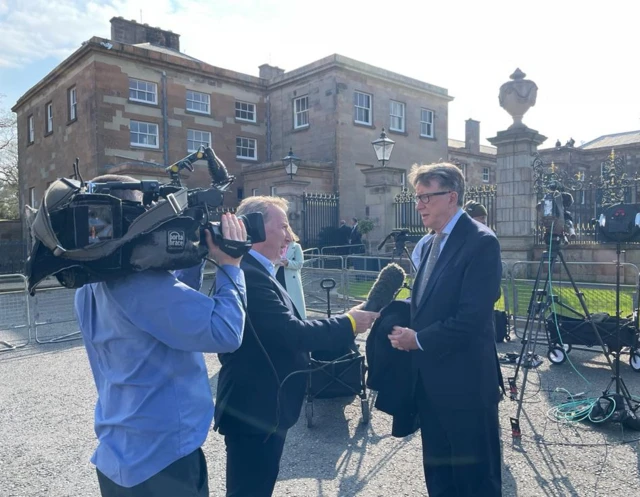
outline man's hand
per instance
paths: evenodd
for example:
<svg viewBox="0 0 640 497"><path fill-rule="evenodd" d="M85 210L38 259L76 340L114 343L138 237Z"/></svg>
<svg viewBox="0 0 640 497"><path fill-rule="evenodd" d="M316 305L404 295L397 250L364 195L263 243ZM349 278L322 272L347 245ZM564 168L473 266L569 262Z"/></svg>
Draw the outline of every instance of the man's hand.
<svg viewBox="0 0 640 497"><path fill-rule="evenodd" d="M391 335L388 335L393 348L404 351L417 350L419 349L416 338L416 333L413 329L398 326L394 326Z"/></svg>
<svg viewBox="0 0 640 497"><path fill-rule="evenodd" d="M221 229L224 239L238 241L247 241L247 232L243 222L238 219L234 214L228 213L224 213L221 219ZM213 259L220 265L231 265L239 267L242 257L238 258L234 258L222 251L219 247L214 244L211 233L205 229L205 235L209 252L209 257Z"/></svg>
<svg viewBox="0 0 640 497"><path fill-rule="evenodd" d="M377 317L379 317L379 313L375 312L365 311L358 309L359 305L350 310L346 313L352 316L355 321L356 325L355 333L363 333L370 328Z"/></svg>

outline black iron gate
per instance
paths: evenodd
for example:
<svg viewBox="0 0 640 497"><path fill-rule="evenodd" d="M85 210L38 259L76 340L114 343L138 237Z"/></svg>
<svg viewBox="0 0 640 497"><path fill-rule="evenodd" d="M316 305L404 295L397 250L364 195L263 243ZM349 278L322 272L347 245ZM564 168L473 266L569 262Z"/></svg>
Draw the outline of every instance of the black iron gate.
<svg viewBox="0 0 640 497"><path fill-rule="evenodd" d="M337 194L311 193L305 192L302 197L303 202L302 207L303 224L302 233L302 246L306 248L319 247L337 244L338 238L337 238L339 222L339 197Z"/></svg>

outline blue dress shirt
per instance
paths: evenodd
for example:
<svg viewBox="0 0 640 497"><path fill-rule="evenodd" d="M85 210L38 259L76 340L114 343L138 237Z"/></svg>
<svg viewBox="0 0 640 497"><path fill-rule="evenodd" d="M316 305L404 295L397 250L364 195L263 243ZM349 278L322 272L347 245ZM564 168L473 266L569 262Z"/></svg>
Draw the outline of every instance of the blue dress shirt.
<svg viewBox="0 0 640 497"><path fill-rule="evenodd" d="M216 278L216 293L213 299L198 292L202 281L203 264L174 274L167 271L153 270L136 273L113 281L88 284L76 291L75 309L97 389L98 397L95 409L95 430L99 443L91 460L102 473L119 485L129 487L142 483L174 462L201 447L207 436L213 416L214 408L203 352L234 352L241 344L245 315L241 302L246 299L244 273L235 266L223 266L240 290L240 295L227 276L220 270Z"/></svg>

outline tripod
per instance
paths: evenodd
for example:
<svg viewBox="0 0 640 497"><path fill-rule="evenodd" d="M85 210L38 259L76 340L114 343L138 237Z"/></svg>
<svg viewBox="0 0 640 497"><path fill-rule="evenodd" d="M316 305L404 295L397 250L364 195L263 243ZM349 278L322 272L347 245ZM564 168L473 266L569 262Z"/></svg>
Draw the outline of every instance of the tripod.
<svg viewBox="0 0 640 497"><path fill-rule="evenodd" d="M541 363L536 363L535 347L549 310L555 314L555 305L566 309L584 319L591 325L595 336L604 353L610 368L614 369L609 353L587 307L583 293L579 290L571 274L561 251L561 244L565 236L561 234L555 234L550 231L544 234L548 249L542 254L528 307L528 313L522 338L522 347L513 377L508 378L509 387L511 400L518 402L516 415L510 419L513 438L521 438L519 419L521 412L529 369L537 366ZM554 266L557 259L559 259L569 279L572 288L582 308L583 314L560 301L552 292L551 281ZM559 363L564 361L562 354L566 354L568 350L563 347L552 348L549 352L549 358L554 362L555 353ZM521 367L524 368L522 387L518 398L517 378ZM544 264L548 264L548 270L542 287L540 286ZM561 335L558 329L558 338Z"/></svg>
<svg viewBox="0 0 640 497"><path fill-rule="evenodd" d="M621 247L621 243L618 239L616 242L616 340L616 346L612 348L611 353L614 357L612 369L613 374L608 384L603 393L602 398L609 399L618 399L615 410L624 412L617 421L624 421L628 416L627 409L632 413L636 412L640 406L639 402L633 399L623 379L620 374L620 357L623 346L621 342L620 305L620 270L621 266L620 261ZM615 383L615 395L611 392L611 388ZM619 399L624 399L624 403L621 407L619 403ZM635 327L637 331L637 315L635 320ZM626 405L626 410L623 406Z"/></svg>

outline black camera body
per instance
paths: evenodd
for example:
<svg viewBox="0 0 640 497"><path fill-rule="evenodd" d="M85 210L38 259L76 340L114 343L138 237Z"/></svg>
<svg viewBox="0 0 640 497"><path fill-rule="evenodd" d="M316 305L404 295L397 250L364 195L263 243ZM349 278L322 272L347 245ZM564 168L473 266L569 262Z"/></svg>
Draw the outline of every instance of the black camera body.
<svg viewBox="0 0 640 497"><path fill-rule="evenodd" d="M199 151L182 160L168 168L173 181L165 186L156 181L112 181L101 183L81 181L61 178L48 187L39 210L28 209L27 215L33 240L33 246L26 265L29 291L33 294L38 283L53 274L64 287L77 288L86 284L150 269L174 270L198 265L208 253L205 231L209 231L215 244L232 257L239 257L246 253L253 244L266 240L262 215L258 213L240 217L247 230L248 239L245 243L224 239L216 209L222 205L224 192L234 179L228 175L224 166L212 150L201 147ZM178 171L201 158L207 159L212 180L211 188L190 190L181 186ZM142 201L123 200L117 196L117 191L132 190L142 192Z"/></svg>
<svg viewBox="0 0 640 497"><path fill-rule="evenodd" d="M600 233L606 241L626 242L637 241L640 237L640 205L619 203L605 207L602 213L596 221L597 226Z"/></svg>
<svg viewBox="0 0 640 497"><path fill-rule="evenodd" d="M573 197L570 193L564 192L562 188L554 183L552 183L548 186L548 190L544 195L541 201L538 203L537 208L541 223L545 230L545 240L550 236L557 237L575 239L576 235L572 215L569 209L573 203Z"/></svg>

